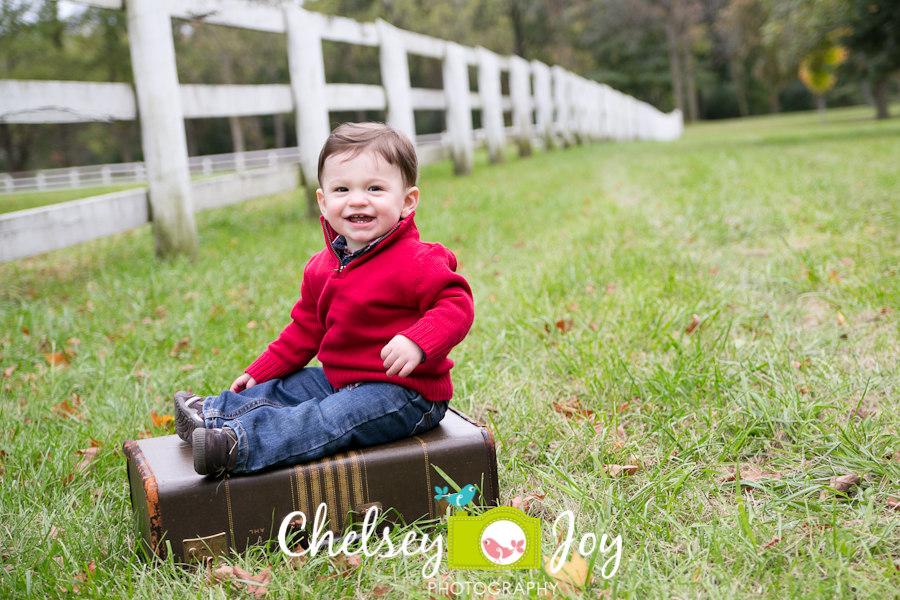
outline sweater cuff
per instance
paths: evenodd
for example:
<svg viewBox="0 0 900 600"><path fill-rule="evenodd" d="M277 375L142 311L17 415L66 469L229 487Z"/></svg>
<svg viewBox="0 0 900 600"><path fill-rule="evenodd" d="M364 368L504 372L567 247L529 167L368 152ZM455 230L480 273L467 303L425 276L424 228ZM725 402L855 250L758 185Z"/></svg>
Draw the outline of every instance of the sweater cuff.
<svg viewBox="0 0 900 600"><path fill-rule="evenodd" d="M276 360L267 353L264 353L245 369L245 373L249 374L258 384L284 375L284 366L280 362Z"/></svg>
<svg viewBox="0 0 900 600"><path fill-rule="evenodd" d="M441 357L443 348L446 344L446 340L439 330L438 330L430 323L423 319L411 327L398 333L408 338L417 344L425 354L425 362Z"/></svg>

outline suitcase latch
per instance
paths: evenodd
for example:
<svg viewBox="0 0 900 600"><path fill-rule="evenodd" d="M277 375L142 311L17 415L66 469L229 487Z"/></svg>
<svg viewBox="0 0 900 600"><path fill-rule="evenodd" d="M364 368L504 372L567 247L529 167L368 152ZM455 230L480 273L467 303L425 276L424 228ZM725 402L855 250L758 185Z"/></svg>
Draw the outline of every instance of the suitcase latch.
<svg viewBox="0 0 900 600"><path fill-rule="evenodd" d="M211 557L215 557L226 552L227 548L227 542L226 531L212 536L187 539L183 539L183 555L186 561L193 562L198 562Z"/></svg>

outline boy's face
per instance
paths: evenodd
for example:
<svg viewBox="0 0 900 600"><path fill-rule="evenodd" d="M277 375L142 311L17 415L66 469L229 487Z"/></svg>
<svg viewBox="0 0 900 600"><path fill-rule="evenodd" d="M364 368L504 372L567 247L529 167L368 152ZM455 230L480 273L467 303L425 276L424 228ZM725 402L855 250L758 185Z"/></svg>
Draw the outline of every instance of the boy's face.
<svg viewBox="0 0 900 600"><path fill-rule="evenodd" d="M321 187L316 192L321 212L333 229L346 238L348 249L353 252L363 248L371 241L389 232L401 218L405 218L415 210L419 199L418 187L405 187L399 167L391 165L377 153L364 151L352 158L346 153L329 156L323 165Z"/></svg>

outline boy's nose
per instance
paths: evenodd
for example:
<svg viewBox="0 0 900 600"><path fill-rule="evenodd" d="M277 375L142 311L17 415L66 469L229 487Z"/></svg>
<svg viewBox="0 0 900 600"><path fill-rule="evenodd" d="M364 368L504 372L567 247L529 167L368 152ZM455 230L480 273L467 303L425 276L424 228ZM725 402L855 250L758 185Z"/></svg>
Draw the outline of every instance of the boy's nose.
<svg viewBox="0 0 900 600"><path fill-rule="evenodd" d="M351 194L348 202L352 205L363 205L368 204L368 198L366 192L358 192Z"/></svg>

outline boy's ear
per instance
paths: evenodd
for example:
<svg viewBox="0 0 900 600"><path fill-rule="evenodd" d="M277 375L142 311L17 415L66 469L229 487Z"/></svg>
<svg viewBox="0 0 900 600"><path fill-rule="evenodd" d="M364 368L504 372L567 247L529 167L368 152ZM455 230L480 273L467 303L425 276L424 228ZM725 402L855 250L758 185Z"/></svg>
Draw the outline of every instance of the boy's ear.
<svg viewBox="0 0 900 600"><path fill-rule="evenodd" d="M317 201L320 211L324 217L325 213L324 194L323 189L318 188L316 191Z"/></svg>
<svg viewBox="0 0 900 600"><path fill-rule="evenodd" d="M416 186L412 186L407 190L401 214L401 218L405 218L411 214L416 209L419 202L419 190Z"/></svg>

